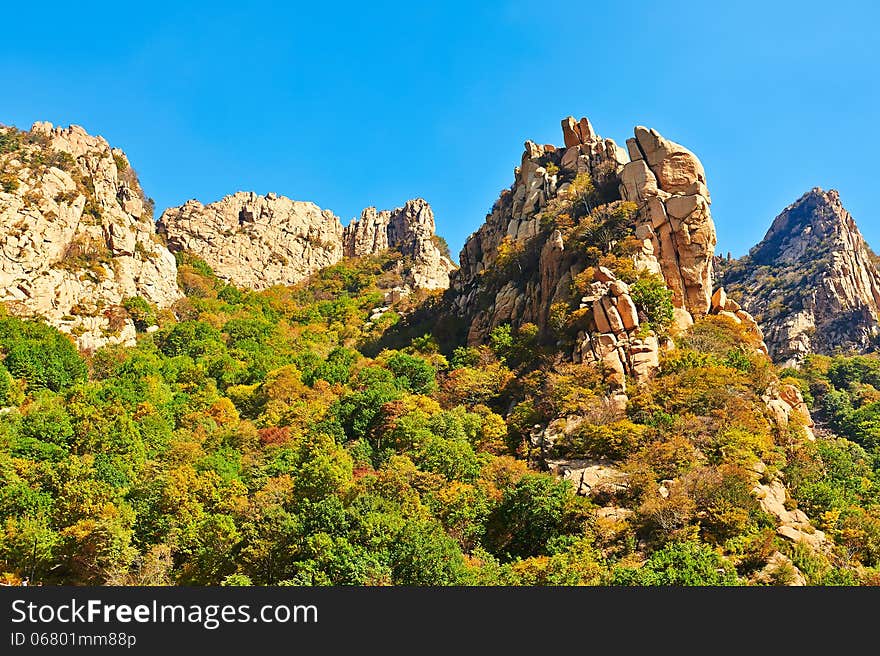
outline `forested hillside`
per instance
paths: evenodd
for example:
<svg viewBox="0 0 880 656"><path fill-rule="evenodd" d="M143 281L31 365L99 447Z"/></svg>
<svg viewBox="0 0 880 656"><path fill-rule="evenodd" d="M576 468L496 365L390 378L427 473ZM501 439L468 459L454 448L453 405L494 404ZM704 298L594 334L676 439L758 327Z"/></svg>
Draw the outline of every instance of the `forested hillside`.
<svg viewBox="0 0 880 656"><path fill-rule="evenodd" d="M158 323L159 330L139 333L136 347L112 346L81 356L67 337L40 323L5 316L0 322L2 418L0 422L0 569L10 583L25 578L44 584L707 584L790 583L796 575L814 584L874 582L880 551L872 413L878 403L875 359L818 361L795 381L846 438L806 440L795 420L783 430L768 420L761 394L777 375L767 358L748 347L751 337L726 317L705 317L663 359L660 375L634 393L625 412L607 406L605 383L594 365L573 364L537 341L532 327L497 327L487 344L441 354L429 333L398 350L382 349L381 334L400 318L396 311L374 312L395 280L394 253L345 261L295 287L249 292L221 282L202 261L178 254L179 281L187 296L170 310L158 311L141 297L124 303L139 331ZM784 538L752 489L782 475L792 490L785 507L804 509L830 539L818 547ZM619 477L580 495L570 481L541 470L554 456L601 461ZM584 420L550 451L534 439L533 426L577 412Z"/></svg>

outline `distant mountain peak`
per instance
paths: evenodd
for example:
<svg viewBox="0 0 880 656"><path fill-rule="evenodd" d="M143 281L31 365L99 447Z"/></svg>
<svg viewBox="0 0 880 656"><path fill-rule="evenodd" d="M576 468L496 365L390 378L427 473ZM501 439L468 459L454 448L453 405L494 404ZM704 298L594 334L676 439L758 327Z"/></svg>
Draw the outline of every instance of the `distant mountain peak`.
<svg viewBox="0 0 880 656"><path fill-rule="evenodd" d="M834 190L825 191L819 187L815 187L784 209L776 218L762 241L750 251L750 257L761 266L776 263L794 263L802 260L805 256L814 257L810 247L829 247L836 243L844 247L849 246L855 248L864 241L852 217L843 206L838 192Z"/></svg>
<svg viewBox="0 0 880 656"><path fill-rule="evenodd" d="M276 285L293 285L325 267L337 264L343 257L373 255L390 248L397 250L410 261L400 270L405 284L397 291L403 296L416 289L430 290L445 289L449 284L449 273L455 269L435 233L434 215L429 204L423 199L413 199L396 209L378 211L373 207L366 208L359 219L344 228L335 213L309 202L298 201L273 193L265 195L239 191L207 205L191 200L181 206L167 209L160 218L158 228L172 251L188 251L205 260L222 279L254 289L263 289Z"/></svg>
<svg viewBox="0 0 880 656"><path fill-rule="evenodd" d="M749 255L726 267L723 276L724 285L758 320L764 331L771 354L777 361L794 364L810 353L830 353L873 350L875 337L880 333L880 276L874 263L876 258L862 236L854 219L844 207L837 191L814 187L782 211L774 220L763 240L750 251Z"/></svg>

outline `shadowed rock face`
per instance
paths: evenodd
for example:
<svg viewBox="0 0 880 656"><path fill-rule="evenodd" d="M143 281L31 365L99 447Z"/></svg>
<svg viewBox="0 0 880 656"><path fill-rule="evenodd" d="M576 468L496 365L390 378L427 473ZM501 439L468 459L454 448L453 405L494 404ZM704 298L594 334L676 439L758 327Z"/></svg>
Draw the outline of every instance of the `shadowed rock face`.
<svg viewBox="0 0 880 656"><path fill-rule="evenodd" d="M134 343L135 327L119 306L126 298L140 296L160 307L167 307L181 296L177 286L175 259L157 236L151 208L123 151L113 148L101 137L92 136L79 126L53 128L50 123L35 123L29 132L19 132L11 128L1 128L8 141L13 142L0 156L0 166L6 183L0 193L0 298L14 314L41 317L61 330L75 336L80 348L93 349L109 343Z"/></svg>
<svg viewBox="0 0 880 656"><path fill-rule="evenodd" d="M443 289L449 285L449 272L456 267L439 249L435 242L433 211L425 200L419 199L408 201L401 209L377 211L374 207L366 208L360 217L344 229L337 215L310 202L295 201L272 193L264 196L249 192L238 192L206 206L192 199L182 206L166 210L158 223L172 250L187 250L204 259L220 277L240 285L257 289L294 284L323 268L339 262L343 257L371 255L395 247L408 261L402 275L412 289Z"/></svg>
<svg viewBox="0 0 880 656"><path fill-rule="evenodd" d="M725 287L759 321L771 355L777 362L795 364L809 353L829 354L872 349L880 328L880 277L874 263L875 257L861 235L852 217L844 208L837 192L814 188L784 210L774 221L763 240L750 251L749 255L735 262L723 263Z"/></svg>

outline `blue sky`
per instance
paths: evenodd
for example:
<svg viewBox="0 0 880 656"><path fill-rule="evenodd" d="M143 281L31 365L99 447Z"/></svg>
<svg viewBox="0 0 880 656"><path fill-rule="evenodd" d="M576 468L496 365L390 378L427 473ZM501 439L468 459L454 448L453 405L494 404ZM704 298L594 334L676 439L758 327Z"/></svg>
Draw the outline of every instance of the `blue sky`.
<svg viewBox="0 0 880 656"><path fill-rule="evenodd" d="M873 28L880 20L880 10L865 1L696 3L692 2L444 2L226 3L218 2L75 3L47 1L6 6L0 62L3 83L0 122L26 127L36 120L80 124L126 151L158 210L195 198L208 203L236 190L273 191L333 209L346 223L365 206L393 207L419 195L433 204L439 228L457 254L467 235L478 228L501 189L509 186L525 140L561 144L560 118L587 115L599 133L623 143L637 124L649 126L696 152L705 164L719 236L718 251L742 254L762 237L775 214L811 187L837 188L871 244L880 251L880 228L875 203L877 156L880 152L878 48Z"/></svg>

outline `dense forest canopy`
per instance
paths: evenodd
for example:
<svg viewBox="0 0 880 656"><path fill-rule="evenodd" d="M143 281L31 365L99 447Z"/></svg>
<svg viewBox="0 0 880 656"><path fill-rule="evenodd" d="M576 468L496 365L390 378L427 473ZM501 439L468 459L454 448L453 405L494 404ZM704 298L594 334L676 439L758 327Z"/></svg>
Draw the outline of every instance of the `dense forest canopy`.
<svg viewBox="0 0 880 656"><path fill-rule="evenodd" d="M609 410L596 366L571 364L537 340L530 326L495 328L489 344L441 353L429 333L398 349L381 348L380 336L401 317L392 309L376 316L394 253L345 261L299 285L252 293L224 283L201 261L181 255L179 281L188 294L170 313L136 298L125 304L141 330L157 323L160 329L139 334L137 347L109 347L84 356L59 332L40 323L6 316L0 319L0 403L0 568L6 580L59 584L512 584L703 584L788 583L793 573L783 565L766 572L767 559L779 551L815 585L876 582L880 563L880 510L877 506L877 448L880 441L880 360L867 357L812 358L802 370L781 373L800 388L838 434L807 443L795 422L782 432L768 423L760 395L777 373L764 357L743 347L749 338L722 317L703 318L665 357L661 374L633 394L626 412ZM571 483L543 470L531 433L533 426L576 413L585 418L577 430L552 448L554 456L614 462L630 483L592 497L579 496ZM783 475L794 496L785 503L804 508L835 543L826 554L782 539L751 493L756 461L767 463L761 476Z"/></svg>

